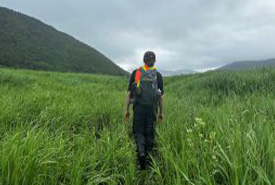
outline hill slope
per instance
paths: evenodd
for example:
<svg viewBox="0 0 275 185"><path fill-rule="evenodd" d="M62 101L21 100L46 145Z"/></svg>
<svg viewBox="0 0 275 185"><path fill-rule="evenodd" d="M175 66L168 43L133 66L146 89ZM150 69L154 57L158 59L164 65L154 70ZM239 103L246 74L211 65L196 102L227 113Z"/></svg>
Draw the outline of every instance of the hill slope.
<svg viewBox="0 0 275 185"><path fill-rule="evenodd" d="M0 65L10 67L59 71L81 72L90 73L97 73L115 75L123 75L127 74L126 72L116 65L109 59L90 46L84 44L70 36L57 30L52 27L47 25L36 19L8 9L0 7Z"/></svg>
<svg viewBox="0 0 275 185"><path fill-rule="evenodd" d="M218 69L225 70L243 70L259 68L268 67L275 67L275 59L267 59L269 60L252 61L244 61L234 62L224 66Z"/></svg>

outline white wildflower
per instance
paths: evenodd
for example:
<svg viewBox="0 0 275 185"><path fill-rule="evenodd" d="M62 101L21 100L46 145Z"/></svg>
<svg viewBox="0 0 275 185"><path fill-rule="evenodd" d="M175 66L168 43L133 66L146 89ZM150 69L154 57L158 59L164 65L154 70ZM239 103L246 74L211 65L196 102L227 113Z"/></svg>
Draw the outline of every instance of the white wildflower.
<svg viewBox="0 0 275 185"><path fill-rule="evenodd" d="M195 121L198 123L202 121L202 119L200 118L195 118Z"/></svg>
<svg viewBox="0 0 275 185"><path fill-rule="evenodd" d="M191 148L193 145L192 139L188 138L187 139L187 143Z"/></svg>
<svg viewBox="0 0 275 185"><path fill-rule="evenodd" d="M216 136L216 131L215 133L214 131L210 133L210 138L211 140L215 140Z"/></svg>
<svg viewBox="0 0 275 185"><path fill-rule="evenodd" d="M205 122L200 118L195 118L196 123L201 126L204 127L205 126Z"/></svg>
<svg viewBox="0 0 275 185"><path fill-rule="evenodd" d="M187 129L187 133L189 134L193 132L192 129Z"/></svg>
<svg viewBox="0 0 275 185"><path fill-rule="evenodd" d="M214 155L213 154L212 158L217 164L218 160L216 156Z"/></svg>
<svg viewBox="0 0 275 185"><path fill-rule="evenodd" d="M205 125L205 121L204 123L203 121L199 123L203 128Z"/></svg>

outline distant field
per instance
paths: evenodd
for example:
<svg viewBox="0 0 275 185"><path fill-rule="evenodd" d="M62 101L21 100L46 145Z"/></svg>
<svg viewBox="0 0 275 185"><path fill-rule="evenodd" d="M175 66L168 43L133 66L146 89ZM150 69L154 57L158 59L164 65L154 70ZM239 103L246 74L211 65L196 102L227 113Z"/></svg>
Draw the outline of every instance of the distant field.
<svg viewBox="0 0 275 185"><path fill-rule="evenodd" d="M163 123L157 125L157 137L158 151L155 155L153 168L144 172L137 171L135 157L135 147L131 137L131 126L123 123L124 102L128 80L124 77L118 77L51 72L44 72L6 69L2 68L0 74L0 184L73 184L142 184L173 185L194 184L275 184L275 70L266 69L243 72L214 72L185 76L165 78L165 119Z"/></svg>

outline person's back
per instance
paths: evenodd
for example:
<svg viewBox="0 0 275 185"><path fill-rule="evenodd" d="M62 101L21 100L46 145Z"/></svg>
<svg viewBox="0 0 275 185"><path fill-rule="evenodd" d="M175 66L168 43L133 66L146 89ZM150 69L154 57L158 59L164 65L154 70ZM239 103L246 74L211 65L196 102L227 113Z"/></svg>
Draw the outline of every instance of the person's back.
<svg viewBox="0 0 275 185"><path fill-rule="evenodd" d="M133 72L130 79L126 100L126 106L125 117L128 121L130 116L129 108L132 101L133 105L133 109L134 113L133 118L133 134L134 134L137 147L137 151L139 164L141 169L146 168L146 164L148 160L148 155L152 150L154 146L155 126L156 119L158 113L158 118L161 122L163 118L163 79L161 74L156 70L154 66L155 62L155 54L150 51L144 54L144 66L134 71Z"/></svg>

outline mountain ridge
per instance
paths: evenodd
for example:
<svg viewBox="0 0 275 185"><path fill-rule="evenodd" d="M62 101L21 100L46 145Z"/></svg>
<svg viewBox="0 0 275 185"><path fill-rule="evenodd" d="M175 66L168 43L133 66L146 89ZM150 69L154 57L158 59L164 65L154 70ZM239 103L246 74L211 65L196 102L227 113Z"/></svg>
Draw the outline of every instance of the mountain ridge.
<svg viewBox="0 0 275 185"><path fill-rule="evenodd" d="M5 67L22 68L51 71L75 72L92 73L96 73L112 75L126 75L128 73L122 69L101 53L92 47L63 32L56 29L52 26L48 25L37 19L16 11L4 7L0 7L0 65Z"/></svg>
<svg viewBox="0 0 275 185"><path fill-rule="evenodd" d="M254 60L238 61L227 64L217 69L218 70L235 70L239 71L253 69L260 68L271 67L275 67L275 58L270 58L272 59L258 60Z"/></svg>

